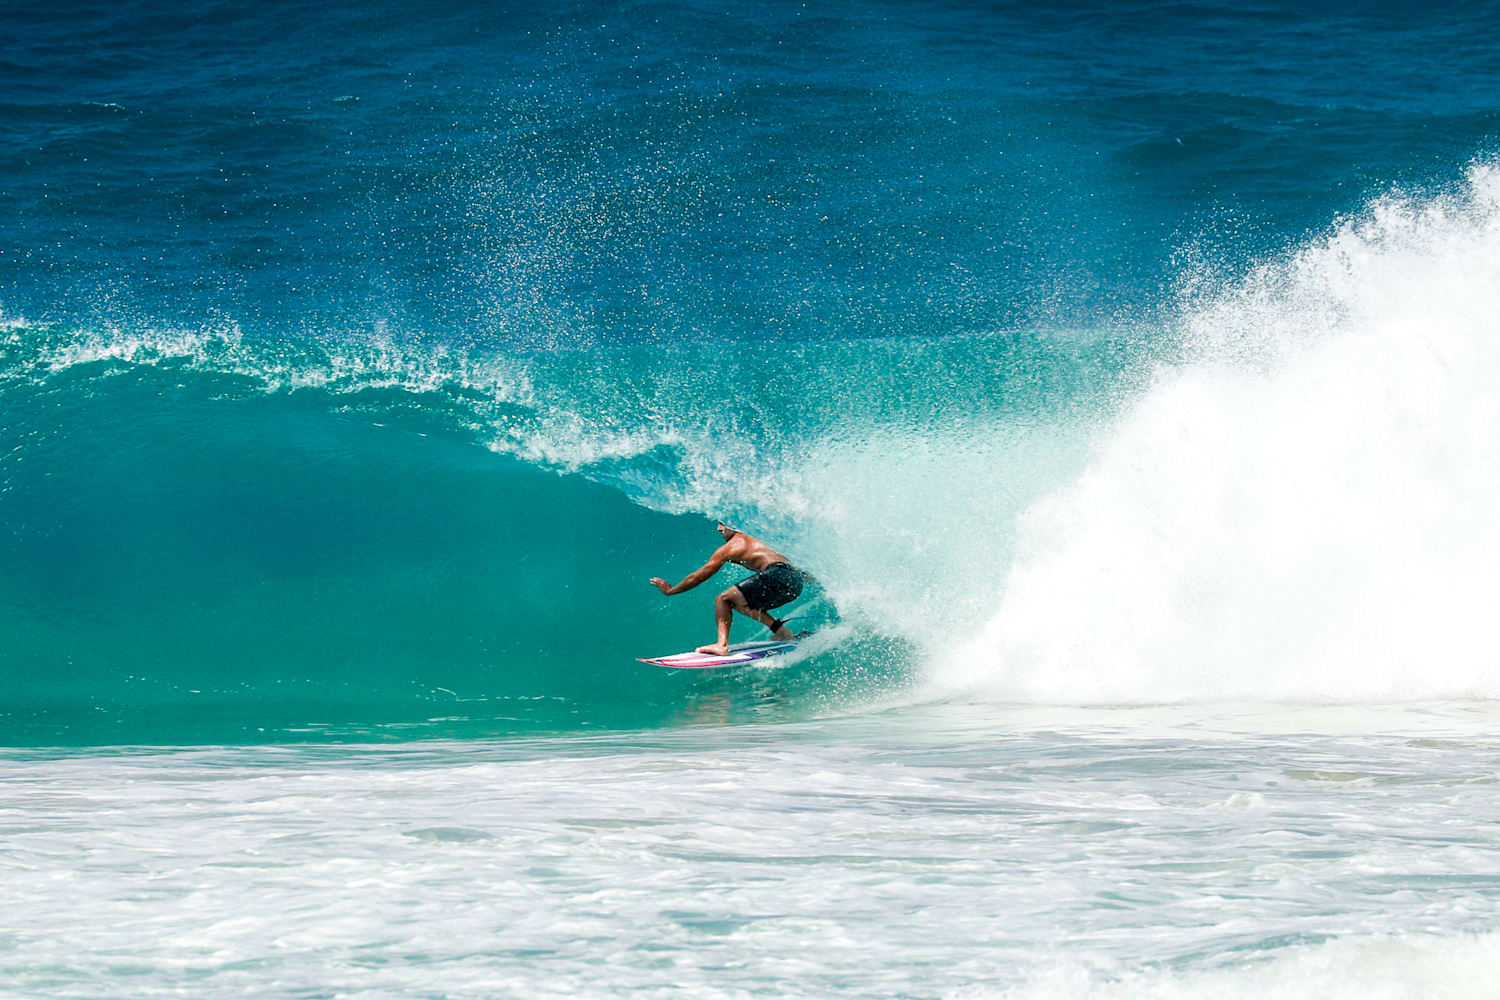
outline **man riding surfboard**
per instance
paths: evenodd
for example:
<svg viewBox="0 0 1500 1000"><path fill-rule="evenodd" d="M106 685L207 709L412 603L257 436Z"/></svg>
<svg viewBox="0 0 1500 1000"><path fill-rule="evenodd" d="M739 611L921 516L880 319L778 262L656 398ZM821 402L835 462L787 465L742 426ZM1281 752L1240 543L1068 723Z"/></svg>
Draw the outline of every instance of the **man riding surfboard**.
<svg viewBox="0 0 1500 1000"><path fill-rule="evenodd" d="M672 587L664 578L654 577L649 581L664 594L671 596L691 590L715 574L727 561L754 571L755 575L734 585L717 595L714 604L718 636L717 643L698 647L697 653L724 655L728 652L732 613L737 611L770 628L777 639L790 640L793 636L783 623L765 612L795 600L802 592L804 575L790 564L788 559L758 539L719 522L716 528L725 540L704 565Z"/></svg>

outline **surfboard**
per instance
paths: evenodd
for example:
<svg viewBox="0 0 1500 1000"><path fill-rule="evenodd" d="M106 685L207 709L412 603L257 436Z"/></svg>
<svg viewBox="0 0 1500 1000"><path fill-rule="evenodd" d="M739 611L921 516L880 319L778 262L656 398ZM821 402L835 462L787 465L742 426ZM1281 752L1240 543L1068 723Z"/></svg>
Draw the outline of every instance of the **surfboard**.
<svg viewBox="0 0 1500 1000"><path fill-rule="evenodd" d="M731 645L727 654L721 656L694 652L686 652L651 658L638 658L639 662L677 669L705 669L740 666L792 651L798 647L796 641L767 640L741 643Z"/></svg>

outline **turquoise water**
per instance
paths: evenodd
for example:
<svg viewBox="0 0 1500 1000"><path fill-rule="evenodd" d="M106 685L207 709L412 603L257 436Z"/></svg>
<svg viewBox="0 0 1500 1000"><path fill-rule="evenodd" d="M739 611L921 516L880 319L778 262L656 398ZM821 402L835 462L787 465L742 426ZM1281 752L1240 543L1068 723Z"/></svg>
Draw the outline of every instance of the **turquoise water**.
<svg viewBox="0 0 1500 1000"><path fill-rule="evenodd" d="M0 993L67 996L865 995L971 997L1483 996L1495 948L1493 567L1500 562L1496 316L1500 311L1500 48L1492 6L793 4L459 5L421 15L390 5L142 3L0 13L12 43L0 56L0 846ZM646 580L683 577L714 549L720 517L765 537L818 579L803 608L820 631L773 669L683 675L636 662L711 639L711 586L668 600Z"/></svg>

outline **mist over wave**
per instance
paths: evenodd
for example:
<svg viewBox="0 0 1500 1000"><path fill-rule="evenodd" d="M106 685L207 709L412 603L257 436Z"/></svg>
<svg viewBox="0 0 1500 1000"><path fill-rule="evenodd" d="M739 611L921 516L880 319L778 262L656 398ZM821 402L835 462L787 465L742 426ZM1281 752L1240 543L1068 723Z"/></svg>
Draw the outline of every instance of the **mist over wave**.
<svg viewBox="0 0 1500 1000"><path fill-rule="evenodd" d="M1101 703L1233 698L1379 700L1500 696L1489 605L1500 546L1500 353L1500 166L1480 161L1452 191L1435 194L1392 193L1295 252L1265 263L1228 288L1195 287L1186 299L1177 345L1143 391L1100 436L1084 473L1021 514L1014 564L988 594L993 607L985 622L935 660L934 690L1027 701Z"/></svg>

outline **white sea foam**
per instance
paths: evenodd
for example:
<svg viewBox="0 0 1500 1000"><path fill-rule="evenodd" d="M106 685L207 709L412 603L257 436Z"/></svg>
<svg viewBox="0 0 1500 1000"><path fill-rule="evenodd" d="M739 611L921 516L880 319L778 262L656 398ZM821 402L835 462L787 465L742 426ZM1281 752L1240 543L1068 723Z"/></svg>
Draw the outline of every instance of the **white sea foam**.
<svg viewBox="0 0 1500 1000"><path fill-rule="evenodd" d="M1500 275L1500 166L1476 165L1460 191L1440 197L1390 196L1297 253L1260 267L1239 285L1187 308L1183 351L1101 439L1087 472L1022 515L1016 561L988 593L994 609L988 620L939 660L934 688L1006 699L1093 703L1235 698L1383 700L1500 695L1493 640L1492 583L1500 557Z"/></svg>
<svg viewBox="0 0 1500 1000"><path fill-rule="evenodd" d="M1328 1000L1333 997L1366 1000L1491 1000L1500 971L1500 933L1443 938L1415 935L1396 937L1356 937L1289 949L1270 960L1241 962L1208 972L1178 973L1163 970L1102 972L1096 968L1061 966L1033 973L1028 983L997 991L979 988L954 992L955 1000L1228 1000L1271 997L1275 1000Z"/></svg>
<svg viewBox="0 0 1500 1000"><path fill-rule="evenodd" d="M1387 713L1378 726L1365 708L1283 710L1280 735L1197 709L1105 710L953 705L792 725L720 727L518 741L327 747L0 753L0 994L31 997L453 996L949 997L1030 1000L1485 997L1500 950L1495 927L1496 708L1470 705ZM712 713L712 693L683 713Z"/></svg>

